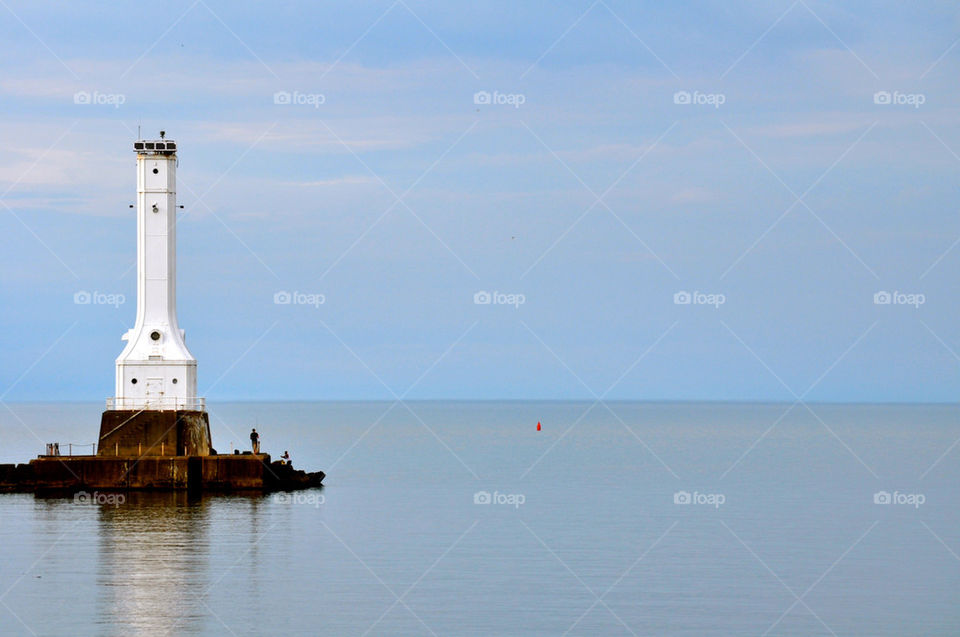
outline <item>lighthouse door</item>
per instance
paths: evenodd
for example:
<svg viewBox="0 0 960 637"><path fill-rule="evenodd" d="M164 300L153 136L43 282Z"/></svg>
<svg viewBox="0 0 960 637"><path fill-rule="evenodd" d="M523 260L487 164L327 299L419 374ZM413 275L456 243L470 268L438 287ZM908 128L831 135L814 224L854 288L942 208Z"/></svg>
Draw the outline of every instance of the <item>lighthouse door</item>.
<svg viewBox="0 0 960 637"><path fill-rule="evenodd" d="M150 407L158 408L162 406L163 388L163 378L148 378L145 389L146 391L146 404Z"/></svg>

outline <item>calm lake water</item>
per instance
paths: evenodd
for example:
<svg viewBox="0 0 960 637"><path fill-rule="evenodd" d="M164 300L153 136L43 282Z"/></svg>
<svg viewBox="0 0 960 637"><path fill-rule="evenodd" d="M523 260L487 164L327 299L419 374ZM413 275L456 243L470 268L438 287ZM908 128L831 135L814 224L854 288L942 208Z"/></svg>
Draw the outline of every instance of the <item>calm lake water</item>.
<svg viewBox="0 0 960 637"><path fill-rule="evenodd" d="M718 404L503 402L412 402L408 403L255 403L210 405L214 444L222 452L245 441L252 425L262 432L263 449L276 457L288 449L297 467L328 472L325 488L284 497L244 495L188 499L184 494L128 494L123 502L100 493L100 503L0 494L0 632L4 635L698 635L960 635L960 407L945 406ZM41 452L43 442L90 443L98 431L100 404L15 404L0 410L1 462L21 462Z"/></svg>

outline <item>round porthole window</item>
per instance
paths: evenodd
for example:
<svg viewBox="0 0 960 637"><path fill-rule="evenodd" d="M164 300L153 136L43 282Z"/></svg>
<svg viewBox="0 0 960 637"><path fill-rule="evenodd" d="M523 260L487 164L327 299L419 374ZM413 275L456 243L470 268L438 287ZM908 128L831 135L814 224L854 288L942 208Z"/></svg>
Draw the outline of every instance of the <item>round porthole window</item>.
<svg viewBox="0 0 960 637"><path fill-rule="evenodd" d="M161 332L155 330L151 332L150 337L153 341L159 341L161 337Z"/></svg>
<svg viewBox="0 0 960 637"><path fill-rule="evenodd" d="M154 168L152 172L154 173L152 174L158 174L159 172L160 171L156 168Z"/></svg>
<svg viewBox="0 0 960 637"><path fill-rule="evenodd" d="M175 377L173 380L172 378L172 383L175 384L179 383L178 382L178 381Z"/></svg>
<svg viewBox="0 0 960 637"><path fill-rule="evenodd" d="M136 378L132 378L131 381L132 384L136 384L137 383L137 379Z"/></svg>

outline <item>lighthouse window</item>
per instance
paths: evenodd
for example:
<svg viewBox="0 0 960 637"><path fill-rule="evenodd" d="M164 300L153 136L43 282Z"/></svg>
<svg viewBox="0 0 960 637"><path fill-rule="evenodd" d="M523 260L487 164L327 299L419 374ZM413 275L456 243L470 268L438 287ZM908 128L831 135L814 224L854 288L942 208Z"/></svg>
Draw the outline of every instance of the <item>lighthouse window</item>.
<svg viewBox="0 0 960 637"><path fill-rule="evenodd" d="M151 332L150 336L152 340L157 341L160 339L161 335L159 331L155 331Z"/></svg>
<svg viewBox="0 0 960 637"><path fill-rule="evenodd" d="M158 174L159 170L156 168L154 168L152 172L154 173L152 174Z"/></svg>
<svg viewBox="0 0 960 637"><path fill-rule="evenodd" d="M178 381L175 377L173 380L172 378L172 383L175 384L179 383L178 382Z"/></svg>
<svg viewBox="0 0 960 637"><path fill-rule="evenodd" d="M137 379L136 378L132 378L131 381L132 384L136 384L137 383Z"/></svg>

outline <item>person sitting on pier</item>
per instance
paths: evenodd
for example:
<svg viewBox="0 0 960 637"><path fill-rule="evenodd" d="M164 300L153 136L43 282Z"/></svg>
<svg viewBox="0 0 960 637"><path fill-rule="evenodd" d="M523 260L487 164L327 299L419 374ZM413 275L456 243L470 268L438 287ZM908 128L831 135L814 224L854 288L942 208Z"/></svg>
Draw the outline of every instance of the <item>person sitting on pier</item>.
<svg viewBox="0 0 960 637"><path fill-rule="evenodd" d="M254 454L260 454L260 437L255 428L253 428L250 435L250 438L252 446L252 450Z"/></svg>
<svg viewBox="0 0 960 637"><path fill-rule="evenodd" d="M281 462L284 464L291 464L289 452L286 449L283 454L283 455L280 456Z"/></svg>

